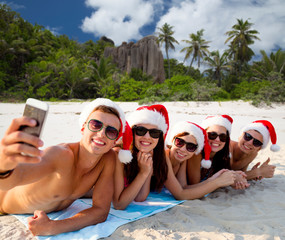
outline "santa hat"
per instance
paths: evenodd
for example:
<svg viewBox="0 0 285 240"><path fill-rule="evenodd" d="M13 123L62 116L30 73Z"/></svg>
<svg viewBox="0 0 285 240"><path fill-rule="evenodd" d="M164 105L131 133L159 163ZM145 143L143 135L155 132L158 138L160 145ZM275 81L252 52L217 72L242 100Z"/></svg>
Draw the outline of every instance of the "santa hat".
<svg viewBox="0 0 285 240"><path fill-rule="evenodd" d="M123 147L119 152L118 157L120 161L121 162L126 164L131 162L132 158L132 154L129 150L132 142L133 141L133 137L132 130L127 121L126 123L125 132L124 132L122 137Z"/></svg>
<svg viewBox="0 0 285 240"><path fill-rule="evenodd" d="M146 106L141 107L137 108L137 110L129 114L127 119L130 126L131 127L138 124L149 124L154 125L166 135L169 127L169 120L168 113L166 109L163 105L157 104L156 105Z"/></svg>
<svg viewBox="0 0 285 240"><path fill-rule="evenodd" d="M269 121L265 120L257 120L247 125L242 129L241 133L243 133L249 130L255 130L259 132L263 137L263 144L261 148L263 149L266 147L268 143L270 138L271 138L272 146L271 144L270 150L276 152L280 150L280 146L279 146L276 144L277 140L277 136L275 130L273 126Z"/></svg>
<svg viewBox="0 0 285 240"><path fill-rule="evenodd" d="M211 163L210 158L211 148L208 142L206 130L194 123L186 121L180 121L182 122L177 122L170 130L166 140L167 144L171 145L172 141L173 141L174 137L181 133L186 132L195 137L195 138L197 142L198 146L195 152L196 156L197 155L203 150L204 147L205 158L201 162L202 167L207 169L211 167Z"/></svg>
<svg viewBox="0 0 285 240"><path fill-rule="evenodd" d="M97 98L85 106L82 111L79 117L79 125L81 129L88 118L90 114L94 111L94 109L100 106L105 106L110 107L114 109L118 112L119 116L120 123L121 125L120 129L119 134L116 140L117 140L124 135L122 134L124 133L126 128L126 124L125 115L121 108L115 103L109 99L103 98Z"/></svg>
<svg viewBox="0 0 285 240"><path fill-rule="evenodd" d="M204 129L206 129L211 126L216 125L222 126L226 128L230 135L231 133L231 129L233 121L233 119L228 115L218 115L214 116L209 116L204 120L203 121L201 125Z"/></svg>

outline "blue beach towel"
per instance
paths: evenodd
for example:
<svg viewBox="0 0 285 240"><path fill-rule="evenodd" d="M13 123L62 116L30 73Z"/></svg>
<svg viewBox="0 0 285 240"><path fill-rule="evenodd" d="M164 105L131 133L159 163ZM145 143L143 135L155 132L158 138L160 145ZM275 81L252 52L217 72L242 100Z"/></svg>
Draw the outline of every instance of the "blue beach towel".
<svg viewBox="0 0 285 240"><path fill-rule="evenodd" d="M159 212L164 211L181 203L185 201L175 200L173 196L169 192L165 190L160 193L150 193L146 201L142 202L133 202L124 210L115 210L112 206L106 221L102 223L95 225L89 226L77 231L72 232L64 233L54 236L42 237L38 237L39 240L71 240L69 239L77 240L86 239L93 240L101 238L110 236L118 227L127 223L146 217L153 215ZM92 199L77 199L71 206L64 210L57 212L49 213L48 215L50 219L57 220L68 218L85 209L89 208L92 204ZM24 224L27 226L27 218L33 215L13 215L17 218Z"/></svg>

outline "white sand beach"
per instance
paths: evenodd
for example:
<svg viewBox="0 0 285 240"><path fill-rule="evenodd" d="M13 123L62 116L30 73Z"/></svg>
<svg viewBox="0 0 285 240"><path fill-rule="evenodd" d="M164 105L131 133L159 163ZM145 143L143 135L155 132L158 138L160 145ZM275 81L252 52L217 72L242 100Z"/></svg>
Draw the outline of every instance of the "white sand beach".
<svg viewBox="0 0 285 240"><path fill-rule="evenodd" d="M170 124L180 120L187 120L199 124L207 115L228 114L234 119L231 138L237 140L241 128L252 121L262 119L269 120L275 127L277 134L277 143L282 149L278 152L271 152L268 147L260 152L252 164L253 165L259 161L264 162L269 156L272 164L277 165L274 178L250 182L251 186L245 190L235 190L231 188L219 189L205 198L198 200L187 201L166 211L157 214L119 227L108 239L141 239L145 240L152 239L220 239L240 240L249 239L271 240L285 239L285 132L285 105L274 104L270 107L255 107L246 102L240 101L230 102L171 102L163 103L169 112ZM42 138L45 143L45 147L64 142L78 142L81 136L78 121L78 117L85 103L81 102L62 102L60 103L50 103L50 108ZM0 216L0 239L35 239L22 223L12 216ZM13 118L21 116L24 109L24 104L18 104L0 103L0 137L2 138L6 129ZM133 103L118 103L126 113L136 109L139 104Z"/></svg>

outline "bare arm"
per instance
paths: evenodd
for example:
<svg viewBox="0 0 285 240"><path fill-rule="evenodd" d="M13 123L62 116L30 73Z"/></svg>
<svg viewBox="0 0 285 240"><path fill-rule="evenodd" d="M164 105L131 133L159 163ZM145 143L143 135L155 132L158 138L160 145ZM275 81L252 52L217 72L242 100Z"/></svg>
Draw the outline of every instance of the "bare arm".
<svg viewBox="0 0 285 240"><path fill-rule="evenodd" d="M201 154L197 154L199 155L195 155L191 158L187 160L187 176L188 184L190 184L190 185L199 183L201 179L201 170L200 172L202 156Z"/></svg>
<svg viewBox="0 0 285 240"><path fill-rule="evenodd" d="M168 166L168 175L167 179L165 183L166 188L170 191L175 198L181 200L190 200L200 198L209 193L215 190L220 187L227 186L233 184L235 179L235 175L230 171L225 171L217 177L214 179L209 179L201 183L193 185L189 188L183 189L182 187L176 178L171 167L169 160L167 160Z"/></svg>
<svg viewBox="0 0 285 240"><path fill-rule="evenodd" d="M9 127L6 132L1 142L0 147L0 165L1 173L10 169L14 169L13 173L7 178L0 179L0 190L7 191L18 185L22 185L34 182L54 171L57 167L56 165L58 157L60 157L61 151L58 147L53 147L49 148L44 151L41 151L37 148L43 144L40 139L36 137L18 130L21 125L26 125L33 126L31 120L25 117L21 117L23 118L14 119ZM31 154L35 157L25 156L20 153ZM29 143L34 146L30 146L19 142Z"/></svg>
<svg viewBox="0 0 285 240"><path fill-rule="evenodd" d="M149 193L150 189L150 184L152 169L152 158L147 155L147 154L139 152L140 156L138 154L138 161L140 169L139 173L131 183L125 188L124 185L124 167L122 163L121 164L117 158L116 164L115 175L115 191L113 199L113 204L115 209L124 209L134 200L138 201L142 201L146 199Z"/></svg>
<svg viewBox="0 0 285 240"><path fill-rule="evenodd" d="M113 194L114 186L114 180L113 180L115 164L115 153L112 153L113 157L105 160L104 168L101 173L94 186L93 197L93 205L92 207L82 211L70 218L62 220L50 220L44 212L40 211L35 211L34 216L28 219L28 225L30 229L34 235L54 235L65 232L75 231L91 225L97 224L106 220L109 212Z"/></svg>
<svg viewBox="0 0 285 240"><path fill-rule="evenodd" d="M179 169L177 175L176 173L177 179L178 181L183 188L186 186L187 186L187 178L186 173L187 161L184 161L181 165Z"/></svg>

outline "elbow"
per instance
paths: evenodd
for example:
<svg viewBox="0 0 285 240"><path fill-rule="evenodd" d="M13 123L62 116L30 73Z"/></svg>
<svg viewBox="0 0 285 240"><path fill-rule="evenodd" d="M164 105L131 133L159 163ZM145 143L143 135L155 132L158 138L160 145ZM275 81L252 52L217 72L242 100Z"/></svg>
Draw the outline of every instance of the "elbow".
<svg viewBox="0 0 285 240"><path fill-rule="evenodd" d="M146 200L147 198L147 196L139 196L135 198L135 201L138 202L142 202Z"/></svg>
<svg viewBox="0 0 285 240"><path fill-rule="evenodd" d="M119 210L123 210L128 206L126 204L122 203L121 203L118 201L113 201L113 205L114 209Z"/></svg>

